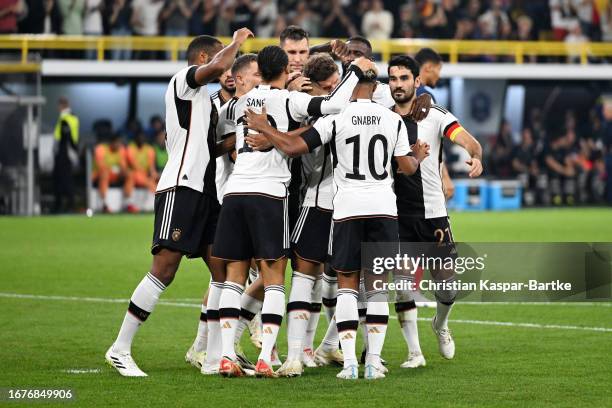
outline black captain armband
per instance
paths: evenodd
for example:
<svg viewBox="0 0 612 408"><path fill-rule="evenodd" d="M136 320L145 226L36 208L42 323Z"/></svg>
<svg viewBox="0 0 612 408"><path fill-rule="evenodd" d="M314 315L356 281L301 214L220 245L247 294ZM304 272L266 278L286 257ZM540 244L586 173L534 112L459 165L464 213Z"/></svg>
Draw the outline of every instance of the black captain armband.
<svg viewBox="0 0 612 408"><path fill-rule="evenodd" d="M192 89L196 89L200 87L201 85L197 83L195 76L196 72L198 68L197 66L191 66L187 72L186 77L186 82L188 86Z"/></svg>
<svg viewBox="0 0 612 408"><path fill-rule="evenodd" d="M322 145L321 137L318 131L313 127L301 134L301 136L308 147L310 153L311 152L318 147Z"/></svg>

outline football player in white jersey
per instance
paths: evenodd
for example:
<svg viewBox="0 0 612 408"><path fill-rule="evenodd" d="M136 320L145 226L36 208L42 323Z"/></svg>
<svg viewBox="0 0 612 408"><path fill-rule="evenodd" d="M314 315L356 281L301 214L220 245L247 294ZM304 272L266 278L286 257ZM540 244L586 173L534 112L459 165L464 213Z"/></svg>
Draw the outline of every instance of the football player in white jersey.
<svg viewBox="0 0 612 408"><path fill-rule="evenodd" d="M391 156L395 158L401 169L407 174L413 174L427 155L429 147L421 142L415 143L411 152L405 125L399 115L372 101L373 92L376 86L376 73L372 70L361 77L359 85L354 90L351 102L340 113L326 116L318 120L313 127L298 136L282 133L266 122L264 115L256 115L250 110L247 114L248 127L264 133L276 148L293 157L310 152L329 142L333 158L333 175L335 190L333 198L333 236L331 266L338 274L338 299L336 312L337 326L344 355L344 368L337 377L343 379L358 379L358 363L355 352L355 343L358 324L357 297L361 269L361 242L398 242L397 211L391 171ZM376 379L385 377L380 355L384 341L388 316L388 307L386 291L372 290L367 293L368 298L367 321L370 347L366 360L365 379Z"/></svg>
<svg viewBox="0 0 612 408"><path fill-rule="evenodd" d="M431 146L431 155L422 162L418 171L410 176L395 172L395 190L397 199L399 230L400 240L405 243L420 242L443 243L447 249L449 256L455 256L454 242L447 213L441 175L442 155L442 143L445 138L463 147L472 158L466 162L470 167L469 177L478 177L482 172L482 149L478 141L460 125L454 115L444 108L434 105L428 115L423 121L416 123L408 116L416 97L416 89L419 85L419 66L414 58L407 56L397 56L388 61L389 84L396 103L392 110L401 116L408 130L408 136L411 142L417 139L422 140ZM420 348L417 327L417 311L412 291L398 291L395 307L402 330L409 349L408 359L401 366L405 368L415 368L426 364ZM452 291L436 291L437 312L432 322L432 328L438 340L440 353L444 358L452 359L455 352L455 345L448 327L448 318L455 299L456 293ZM435 280L454 280L454 271L430 271ZM413 274L395 278L413 281Z"/></svg>
<svg viewBox="0 0 612 408"><path fill-rule="evenodd" d="M131 355L132 341L140 326L150 315L163 292L173 279L183 256L202 257L211 271L213 283L210 290L208 308L216 311L222 283L224 279L224 269L210 259L210 245L214 236L218 209L214 179L215 167L215 157L220 153L210 128L211 101L205 85L218 77L230 67L241 45L253 35L249 29L241 29L235 32L231 44L224 48L218 39L208 36L195 37L187 49L188 66L173 76L168 86L165 98L168 162L163 171L157 189L155 204L155 223L152 249L153 261L151 269L134 291L117 338L105 355L105 360L123 376L141 377L146 375L137 365Z"/></svg>
<svg viewBox="0 0 612 408"><path fill-rule="evenodd" d="M196 338L186 354L185 361L200 369L205 361L207 345L208 335L208 327L206 307L208 296L208 290L204 296ZM220 89L211 95L211 101L214 108L211 114L211 125L215 122L218 117L218 113L223 105L232 98L236 90L233 75L232 77L230 68L219 77ZM226 179L225 175L227 167L227 154L216 158L216 173L215 180L217 192L217 196L221 198L220 192ZM221 141L217 134L217 142Z"/></svg>
<svg viewBox="0 0 612 408"><path fill-rule="evenodd" d="M273 148L262 151L255 151L244 142L247 130L244 124L244 114L247 108L261 109L267 105L269 120L282 131L297 129L301 121L307 117L340 111L349 98L352 91L363 71L373 66L372 61L358 60L348 75L328 97L312 97L306 94L284 90L288 73L288 56L279 46L267 46L258 53L258 64L263 83L238 100L235 107L237 156L233 171L227 184L214 245L213 256L227 260L227 278L221 300L221 316L223 328L223 357L220 368L220 373L227 376L240 376L244 373L235 360L234 337L240 310L240 298L251 258L257 259L264 282L265 294L262 309L263 339L262 349L255 370L255 375L267 377L277 376L271 368L271 354L284 313L285 298L284 289L284 277L289 247L289 238L287 210L287 189L290 179L289 163L285 154Z"/></svg>

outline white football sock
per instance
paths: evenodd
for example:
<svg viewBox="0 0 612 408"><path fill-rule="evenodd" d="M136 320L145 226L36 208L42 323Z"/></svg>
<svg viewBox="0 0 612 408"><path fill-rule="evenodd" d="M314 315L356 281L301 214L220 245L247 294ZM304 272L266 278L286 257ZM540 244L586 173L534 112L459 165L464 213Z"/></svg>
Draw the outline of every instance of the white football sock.
<svg viewBox="0 0 612 408"><path fill-rule="evenodd" d="M319 276L315 282L311 294L311 303L310 316L303 345L303 349L309 349L313 350L314 348L313 344L317 329L321 310L321 305L322 299L321 294L322 280Z"/></svg>
<svg viewBox="0 0 612 408"><path fill-rule="evenodd" d="M261 313L263 330L262 339L262 347L259 358L263 360L270 365L271 363L271 356L272 350L275 344L285 311L285 294L283 285L270 285L264 288L265 294Z"/></svg>
<svg viewBox="0 0 612 408"><path fill-rule="evenodd" d="M223 290L224 284L220 282L216 282L212 281L210 286L207 307L208 333L207 356L206 363L209 365L217 365L220 361L222 350L222 346L220 326L219 315L219 307L220 297Z"/></svg>
<svg viewBox="0 0 612 408"><path fill-rule="evenodd" d="M316 278L295 271L292 276L291 290L287 307L287 318L288 360L296 359L300 360L302 352L302 346L305 338L310 316L311 302L311 294Z"/></svg>
<svg viewBox="0 0 612 408"><path fill-rule="evenodd" d="M368 343L368 351L366 357L366 364L380 365L380 357L384 343L387 329L389 314L389 307L387 299L387 293L383 291L372 291L367 294L368 301L367 308L366 320Z"/></svg>
<svg viewBox="0 0 612 408"><path fill-rule="evenodd" d="M206 310L206 306L204 303L201 307L201 312L198 327L197 335L193 344L193 348L195 352L199 352L206 351L207 346L208 332L208 327Z"/></svg>
<svg viewBox="0 0 612 408"><path fill-rule="evenodd" d="M358 292L351 289L339 289L338 292L336 312L337 328L339 335L340 341L344 355L344 368L354 365L358 365L357 358L355 352L356 336L358 325L357 296Z"/></svg>
<svg viewBox="0 0 612 408"><path fill-rule="evenodd" d="M228 357L232 359L236 358L234 346L235 335L240 315L240 311L241 297L244 291L244 286L235 282L226 281L219 302L219 311L222 345L222 356Z"/></svg>
<svg viewBox="0 0 612 408"><path fill-rule="evenodd" d="M261 311L263 302L257 299L252 297L246 293L243 293L241 300L241 306L240 317L236 331L235 336L235 344L239 343L241 338L244 331L248 326L249 322L251 322L257 313Z"/></svg>
<svg viewBox="0 0 612 408"><path fill-rule="evenodd" d="M334 316L329 324L324 338L322 342L322 349L325 351L334 351L338 349L339 341L338 335L337 324Z"/></svg>
<svg viewBox="0 0 612 408"><path fill-rule="evenodd" d="M407 290L403 291L397 291L397 297L395 305L396 314L402 331L402 333L408 347L409 352L414 353L422 353L420 346L419 340L417 320L418 313L412 292Z"/></svg>
<svg viewBox="0 0 612 408"><path fill-rule="evenodd" d="M326 317L327 315L328 324L332 322L335 312L337 300L337 276L329 276L328 274L324 273L322 277L322 286L321 288L322 302L325 307Z"/></svg>
<svg viewBox="0 0 612 408"><path fill-rule="evenodd" d="M113 350L117 352L131 352L131 347L133 339L139 327L148 317L153 310L166 286L161 283L158 279L149 272L142 280L133 292L128 309L117 337L113 346Z"/></svg>

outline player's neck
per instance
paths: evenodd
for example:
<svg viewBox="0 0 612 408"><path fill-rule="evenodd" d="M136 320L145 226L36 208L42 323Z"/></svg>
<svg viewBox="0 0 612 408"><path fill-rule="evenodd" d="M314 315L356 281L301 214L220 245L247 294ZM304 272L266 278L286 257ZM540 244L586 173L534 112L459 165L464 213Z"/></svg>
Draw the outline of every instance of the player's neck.
<svg viewBox="0 0 612 408"><path fill-rule="evenodd" d="M416 98L412 98L412 99L406 102L401 103L397 102L394 108L394 111L402 116L408 115L411 112L412 106Z"/></svg>
<svg viewBox="0 0 612 408"><path fill-rule="evenodd" d="M285 89L286 81L286 77L282 76L277 79L268 82L264 81L262 81L261 85L269 85L271 89L272 88Z"/></svg>
<svg viewBox="0 0 612 408"><path fill-rule="evenodd" d="M229 92L223 88L221 88L220 91L220 95L223 102L226 102L234 96Z"/></svg>
<svg viewBox="0 0 612 408"><path fill-rule="evenodd" d="M372 88L367 86L358 85L354 88L351 100L366 99L371 100L373 95L373 90Z"/></svg>

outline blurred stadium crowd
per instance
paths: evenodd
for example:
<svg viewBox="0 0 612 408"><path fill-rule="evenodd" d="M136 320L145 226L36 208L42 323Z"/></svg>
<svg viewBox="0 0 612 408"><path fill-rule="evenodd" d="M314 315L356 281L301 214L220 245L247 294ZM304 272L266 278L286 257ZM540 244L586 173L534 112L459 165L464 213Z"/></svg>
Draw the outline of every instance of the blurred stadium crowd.
<svg viewBox="0 0 612 408"><path fill-rule="evenodd" d="M185 0L0 0L0 33L44 33L78 35L96 35L181 36L206 34L218 36L228 36L239 27L249 27L259 38L276 37L287 25L294 24L306 29L312 37L342 38L360 34L370 39L411 38L500 40L551 40L573 42L612 40L612 2L607 0L385 0Z"/></svg>

